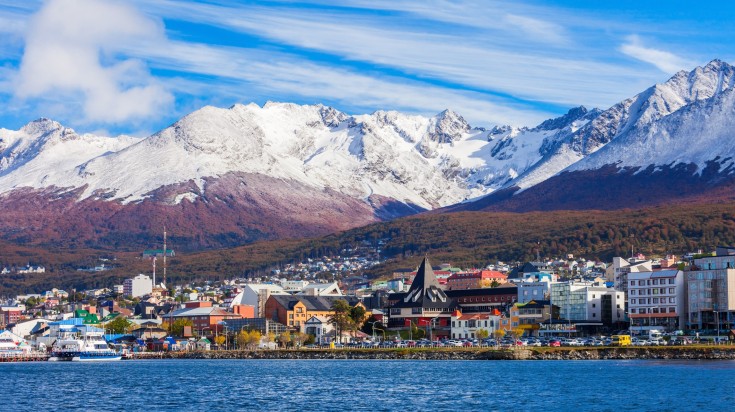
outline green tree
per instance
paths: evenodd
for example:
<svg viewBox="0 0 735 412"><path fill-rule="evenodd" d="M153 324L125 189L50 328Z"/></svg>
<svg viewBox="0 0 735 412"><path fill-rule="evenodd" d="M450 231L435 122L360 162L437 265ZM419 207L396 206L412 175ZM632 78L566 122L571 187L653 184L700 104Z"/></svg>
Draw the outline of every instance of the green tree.
<svg viewBox="0 0 735 412"><path fill-rule="evenodd" d="M343 331L349 330L352 323L351 312L351 308L349 304L346 300L342 299L338 299L333 302L332 309L333 313L329 320L331 323L335 324L336 328L337 336L341 337Z"/></svg>
<svg viewBox="0 0 735 412"><path fill-rule="evenodd" d="M352 323L352 327L354 331L361 329L366 319L366 312L365 308L360 305L356 305L350 309L350 316Z"/></svg>
<svg viewBox="0 0 735 412"><path fill-rule="evenodd" d="M179 337L183 337L184 333L184 326L193 326L193 322L189 319L180 318L175 320L169 327L169 332L174 336Z"/></svg>
<svg viewBox="0 0 735 412"><path fill-rule="evenodd" d="M477 329L476 335L478 339L485 339L489 337L489 331L485 329L479 329L478 331Z"/></svg>
<svg viewBox="0 0 735 412"><path fill-rule="evenodd" d="M122 315L118 315L113 319L105 324L104 329L110 333L117 334L124 334L128 332L132 324L126 317Z"/></svg>
<svg viewBox="0 0 735 412"><path fill-rule="evenodd" d="M293 334L293 341L295 346L298 347L302 346L307 339L308 339L309 335L306 334L301 332L297 332Z"/></svg>

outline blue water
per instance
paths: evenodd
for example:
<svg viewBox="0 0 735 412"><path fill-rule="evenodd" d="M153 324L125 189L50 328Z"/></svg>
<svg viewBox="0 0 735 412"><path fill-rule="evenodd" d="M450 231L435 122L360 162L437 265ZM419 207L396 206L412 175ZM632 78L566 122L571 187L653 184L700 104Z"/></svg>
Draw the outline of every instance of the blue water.
<svg viewBox="0 0 735 412"><path fill-rule="evenodd" d="M735 361L487 361L243 360L149 360L106 363L0 363L0 374L4 382L0 409L4 411L44 410L209 411L265 410L292 411L397 411L401 410L536 411L672 411L730 411L735 407Z"/></svg>

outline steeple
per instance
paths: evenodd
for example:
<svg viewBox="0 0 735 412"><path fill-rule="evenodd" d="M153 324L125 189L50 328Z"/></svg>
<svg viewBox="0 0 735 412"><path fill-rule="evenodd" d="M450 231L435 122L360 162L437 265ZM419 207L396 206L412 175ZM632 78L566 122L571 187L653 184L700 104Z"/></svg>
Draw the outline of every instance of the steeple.
<svg viewBox="0 0 735 412"><path fill-rule="evenodd" d="M412 284L403 301L403 306L428 307L438 307L445 306L450 303L444 291L440 286L427 257L425 257L418 269Z"/></svg>

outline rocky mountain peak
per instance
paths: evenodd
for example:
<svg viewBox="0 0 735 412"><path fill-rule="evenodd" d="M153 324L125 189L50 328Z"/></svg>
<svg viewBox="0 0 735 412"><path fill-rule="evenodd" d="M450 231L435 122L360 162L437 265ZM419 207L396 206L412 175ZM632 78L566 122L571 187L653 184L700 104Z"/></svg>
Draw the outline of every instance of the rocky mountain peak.
<svg viewBox="0 0 735 412"><path fill-rule="evenodd" d="M470 126L462 116L453 111L446 109L434 117L434 124L430 126L429 135L430 140L440 143L450 143L458 139L464 134L468 133L471 129Z"/></svg>

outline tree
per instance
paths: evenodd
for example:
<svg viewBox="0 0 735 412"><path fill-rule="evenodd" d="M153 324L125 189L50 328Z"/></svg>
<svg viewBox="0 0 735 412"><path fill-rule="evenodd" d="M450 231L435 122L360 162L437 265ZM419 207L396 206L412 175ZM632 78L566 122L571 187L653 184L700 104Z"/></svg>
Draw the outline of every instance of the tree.
<svg viewBox="0 0 735 412"><path fill-rule="evenodd" d="M262 336L261 332L257 330L254 330L250 332L248 336L248 340L247 344L250 349L256 349L260 343L261 341Z"/></svg>
<svg viewBox="0 0 735 412"><path fill-rule="evenodd" d="M193 326L193 322L189 319L180 318L175 320L171 325L170 323L169 329L170 333L174 336L183 337L184 333L184 326Z"/></svg>
<svg viewBox="0 0 735 412"><path fill-rule="evenodd" d="M301 332L297 332L293 334L293 339L292 337L295 347L299 347L307 340L309 335L306 334Z"/></svg>
<svg viewBox="0 0 735 412"><path fill-rule="evenodd" d="M489 337L489 331L485 329L479 329L478 331L477 329L476 335L478 339L485 339Z"/></svg>
<svg viewBox="0 0 735 412"><path fill-rule="evenodd" d="M273 332L269 332L264 336L266 344L267 343L271 343L275 342L277 337L275 333Z"/></svg>
<svg viewBox="0 0 735 412"><path fill-rule="evenodd" d="M235 340L237 345L239 349L245 348L248 344L250 337L250 333L246 330L241 330L236 336Z"/></svg>
<svg viewBox="0 0 735 412"><path fill-rule="evenodd" d="M117 315L114 319L110 321L105 324L105 329L111 333L116 334L124 334L128 332L132 323L123 315Z"/></svg>
<svg viewBox="0 0 735 412"><path fill-rule="evenodd" d="M352 326L353 331L360 329L363 325L366 319L366 312L365 308L360 305L356 305L350 309L350 315Z"/></svg>
<svg viewBox="0 0 735 412"><path fill-rule="evenodd" d="M225 339L226 340L224 335L216 335L214 339L215 344L216 344L219 346L223 345L225 343Z"/></svg>
<svg viewBox="0 0 735 412"><path fill-rule="evenodd" d="M517 327L515 328L513 328L510 332L511 336L512 336L516 339L521 338L519 337L523 336L525 330L523 328Z"/></svg>
<svg viewBox="0 0 735 412"><path fill-rule="evenodd" d="M506 333L504 330L500 329L496 329L493 333L494 337L499 340L505 337Z"/></svg>
<svg viewBox="0 0 735 412"><path fill-rule="evenodd" d="M342 332L347 329L348 331L352 322L351 313L351 308L346 300L342 299L338 299L333 302L332 309L333 313L329 320L331 323L335 324L336 328L337 336L341 336Z"/></svg>
<svg viewBox="0 0 735 412"><path fill-rule="evenodd" d="M278 341L283 347L287 347L288 345L291 341L291 334L287 331L283 331L278 337Z"/></svg>

